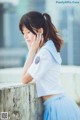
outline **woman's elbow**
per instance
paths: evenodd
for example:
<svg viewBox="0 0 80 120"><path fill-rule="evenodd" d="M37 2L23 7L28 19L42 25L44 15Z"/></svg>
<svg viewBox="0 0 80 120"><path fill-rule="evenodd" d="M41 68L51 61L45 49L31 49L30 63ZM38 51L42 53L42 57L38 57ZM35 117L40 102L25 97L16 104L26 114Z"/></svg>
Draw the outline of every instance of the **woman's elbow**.
<svg viewBox="0 0 80 120"><path fill-rule="evenodd" d="M22 77L21 83L22 81L23 84L27 84L28 83L26 79L24 78L26 77Z"/></svg>
<svg viewBox="0 0 80 120"><path fill-rule="evenodd" d="M27 74L23 76L22 79L22 83L27 84L32 81L32 77Z"/></svg>

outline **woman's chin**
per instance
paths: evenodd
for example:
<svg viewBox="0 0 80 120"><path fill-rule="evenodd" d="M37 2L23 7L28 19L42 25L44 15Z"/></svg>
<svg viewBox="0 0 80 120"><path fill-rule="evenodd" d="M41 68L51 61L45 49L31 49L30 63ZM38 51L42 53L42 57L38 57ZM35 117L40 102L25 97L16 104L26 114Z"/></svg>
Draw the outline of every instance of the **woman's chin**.
<svg viewBox="0 0 80 120"><path fill-rule="evenodd" d="M31 46L30 44L27 44L28 48L29 50Z"/></svg>
<svg viewBox="0 0 80 120"><path fill-rule="evenodd" d="M31 43L27 42L26 41L28 48L29 50L31 46Z"/></svg>

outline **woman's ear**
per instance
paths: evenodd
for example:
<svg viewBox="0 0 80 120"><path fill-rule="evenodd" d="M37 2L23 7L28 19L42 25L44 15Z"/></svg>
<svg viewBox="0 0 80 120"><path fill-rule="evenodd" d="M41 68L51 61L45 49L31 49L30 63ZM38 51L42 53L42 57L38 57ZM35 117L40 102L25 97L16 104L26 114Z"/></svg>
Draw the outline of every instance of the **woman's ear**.
<svg viewBox="0 0 80 120"><path fill-rule="evenodd" d="M43 28L39 28L41 29L38 29L38 32L42 34L43 34Z"/></svg>

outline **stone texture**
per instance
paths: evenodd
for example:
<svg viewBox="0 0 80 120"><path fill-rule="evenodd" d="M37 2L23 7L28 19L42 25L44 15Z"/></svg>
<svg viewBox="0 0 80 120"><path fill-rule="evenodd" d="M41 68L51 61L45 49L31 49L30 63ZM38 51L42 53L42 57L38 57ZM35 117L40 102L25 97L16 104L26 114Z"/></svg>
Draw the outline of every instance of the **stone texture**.
<svg viewBox="0 0 80 120"><path fill-rule="evenodd" d="M8 112L9 120L42 120L43 113L42 100L38 98L37 100L36 97L36 93L35 84L31 83L27 85L18 86L20 87L16 86L18 87L5 88L0 90L0 112Z"/></svg>

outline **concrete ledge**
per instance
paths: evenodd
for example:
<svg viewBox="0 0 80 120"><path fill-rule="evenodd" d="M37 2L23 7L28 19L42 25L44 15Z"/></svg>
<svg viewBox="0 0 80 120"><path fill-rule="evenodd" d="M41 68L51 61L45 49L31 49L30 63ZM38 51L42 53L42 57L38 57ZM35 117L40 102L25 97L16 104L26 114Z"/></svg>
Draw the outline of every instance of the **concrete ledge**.
<svg viewBox="0 0 80 120"><path fill-rule="evenodd" d="M38 98L37 100L36 98L36 94L35 94L36 92L35 85L34 83L30 83L26 85L19 83L17 85L14 83L13 82L13 87L10 83L7 87L6 85L8 85L4 83L4 87L0 89L0 112L8 112L8 119L11 120L42 120L43 114L42 100Z"/></svg>

